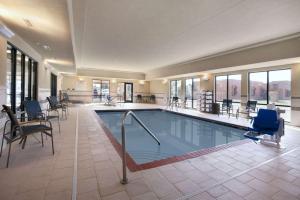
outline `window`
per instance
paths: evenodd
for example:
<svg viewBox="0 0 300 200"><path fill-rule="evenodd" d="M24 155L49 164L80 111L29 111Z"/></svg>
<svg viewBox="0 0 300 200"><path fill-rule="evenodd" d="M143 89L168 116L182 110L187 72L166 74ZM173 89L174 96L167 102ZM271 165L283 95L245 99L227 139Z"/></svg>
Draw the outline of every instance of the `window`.
<svg viewBox="0 0 300 200"><path fill-rule="evenodd" d="M18 109L22 110L21 103L26 99L37 99L37 69L38 63L29 57L20 50L14 46L9 43L7 45L7 62L6 95L6 104L10 106L14 113ZM31 66L31 63L34 63L34 66Z"/></svg>
<svg viewBox="0 0 300 200"><path fill-rule="evenodd" d="M185 97L187 102L187 106L188 108L192 108L193 100L193 79L186 79L185 84Z"/></svg>
<svg viewBox="0 0 300 200"><path fill-rule="evenodd" d="M259 104L264 104L274 103L279 106L291 106L291 70L289 69L284 70L279 70L260 72L249 73L249 96L250 100L257 100Z"/></svg>
<svg viewBox="0 0 300 200"><path fill-rule="evenodd" d="M291 70L279 70L275 71L270 71L269 74L269 103L275 103L276 105L291 106Z"/></svg>
<svg viewBox="0 0 300 200"><path fill-rule="evenodd" d="M257 72L255 73L250 73L249 76L249 96L250 100L255 100L260 104L267 104L267 82L268 76L267 72Z"/></svg>
<svg viewBox="0 0 300 200"><path fill-rule="evenodd" d="M237 74L233 75L228 75L220 76L216 76L215 81L215 100L221 102L219 101L223 101L223 99L231 99L236 103L240 103L241 101L241 76L240 74Z"/></svg>
<svg viewBox="0 0 300 200"><path fill-rule="evenodd" d="M11 65L12 67L12 55L11 53L12 49L11 45L7 45L7 64L6 81L6 104L9 106L11 106L11 86L12 76L11 72L12 68Z"/></svg>
<svg viewBox="0 0 300 200"><path fill-rule="evenodd" d="M181 80L172 80L170 83L170 95L171 99L173 97L180 97L181 95Z"/></svg>
<svg viewBox="0 0 300 200"><path fill-rule="evenodd" d="M232 99L234 103L235 102L241 102L241 75L239 74L237 75L228 75L228 99Z"/></svg>
<svg viewBox="0 0 300 200"><path fill-rule="evenodd" d="M110 94L109 87L109 81L107 80L93 80L93 99L95 103L95 101L99 101L101 102Z"/></svg>
<svg viewBox="0 0 300 200"><path fill-rule="evenodd" d="M186 79L185 84L185 97L187 101L187 107L190 108L196 108L197 104L197 99L199 98L200 84L200 79L198 78L193 78L189 79Z"/></svg>

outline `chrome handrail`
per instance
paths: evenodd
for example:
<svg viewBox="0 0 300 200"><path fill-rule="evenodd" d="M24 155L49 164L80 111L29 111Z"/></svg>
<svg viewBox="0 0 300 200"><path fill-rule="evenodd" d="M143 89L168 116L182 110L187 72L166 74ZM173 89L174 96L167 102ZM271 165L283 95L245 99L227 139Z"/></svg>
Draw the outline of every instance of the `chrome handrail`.
<svg viewBox="0 0 300 200"><path fill-rule="evenodd" d="M143 122L137 117L133 111L130 110L125 112L122 121L122 125L121 129L122 135L122 157L123 173L123 177L121 181L122 184L127 184L128 182L126 168L126 145L125 128L125 121L127 117L128 116L130 115L143 127L158 144L159 146L160 144L160 142L157 137L153 134L151 130L147 128Z"/></svg>

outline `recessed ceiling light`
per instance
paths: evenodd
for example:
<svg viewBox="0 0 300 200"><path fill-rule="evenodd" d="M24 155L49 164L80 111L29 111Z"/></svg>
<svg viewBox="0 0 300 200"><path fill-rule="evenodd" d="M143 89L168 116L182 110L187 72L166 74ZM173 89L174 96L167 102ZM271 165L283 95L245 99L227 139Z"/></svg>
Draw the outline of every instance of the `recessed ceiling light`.
<svg viewBox="0 0 300 200"><path fill-rule="evenodd" d="M46 50L51 50L50 46L46 45L42 45L42 47Z"/></svg>

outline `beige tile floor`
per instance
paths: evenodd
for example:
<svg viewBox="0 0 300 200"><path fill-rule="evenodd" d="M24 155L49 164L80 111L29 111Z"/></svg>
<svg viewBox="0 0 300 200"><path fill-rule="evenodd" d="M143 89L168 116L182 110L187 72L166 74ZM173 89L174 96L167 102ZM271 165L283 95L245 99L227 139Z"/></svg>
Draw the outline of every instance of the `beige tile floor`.
<svg viewBox="0 0 300 200"><path fill-rule="evenodd" d="M97 122L93 113L93 109L140 108L159 108L155 105L131 104L126 104L115 107L107 107L99 105L84 105L72 107L67 120L62 121L62 133L55 132L55 156L51 154L50 139L47 140L44 149L36 139L31 138L23 151L17 143L12 148L12 157L9 169L5 168L7 149L5 149L4 154L0 159L0 200L28 199L32 200L39 199L52 200L69 199L74 198L82 200L96 199L109 200L124 200L129 199L136 200L201 199L205 200L218 199L222 200L229 199L243 199L247 200L262 199L285 200L300 199L300 129L288 126L282 142L286 149L276 149L251 142L199 157L147 170L135 172L128 172L129 184L124 186L119 183L121 176L121 159ZM196 111L179 110L178 111L229 122L228 117L224 116L217 117L212 115L201 114ZM248 124L247 120L237 120L231 117L229 123L242 124Z"/></svg>

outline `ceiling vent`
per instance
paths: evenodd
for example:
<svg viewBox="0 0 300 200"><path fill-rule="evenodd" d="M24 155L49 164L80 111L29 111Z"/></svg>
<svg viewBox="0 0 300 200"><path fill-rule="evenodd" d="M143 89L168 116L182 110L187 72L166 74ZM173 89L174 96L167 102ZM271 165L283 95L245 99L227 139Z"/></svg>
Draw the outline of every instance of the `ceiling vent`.
<svg viewBox="0 0 300 200"><path fill-rule="evenodd" d="M7 38L10 38L14 36L15 35L9 28L2 24L0 24L0 34Z"/></svg>
<svg viewBox="0 0 300 200"><path fill-rule="evenodd" d="M23 20L27 27L31 28L33 26L30 20L26 19L23 19Z"/></svg>

